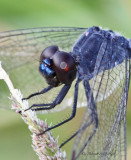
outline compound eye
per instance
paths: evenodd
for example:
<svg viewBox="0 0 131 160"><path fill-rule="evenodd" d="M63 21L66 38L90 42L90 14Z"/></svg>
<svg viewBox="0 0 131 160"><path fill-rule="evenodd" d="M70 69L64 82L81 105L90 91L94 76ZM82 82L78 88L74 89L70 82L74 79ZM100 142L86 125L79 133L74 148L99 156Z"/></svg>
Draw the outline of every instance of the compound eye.
<svg viewBox="0 0 131 160"><path fill-rule="evenodd" d="M60 70L64 73L74 69L75 67L75 62L72 56L69 54L65 52L60 51L56 53L53 57L53 61L54 65L57 69L58 70Z"/></svg>
<svg viewBox="0 0 131 160"><path fill-rule="evenodd" d="M40 62L44 61L43 60L43 59L50 58L59 50L58 47L59 46L49 46L51 47L47 47L46 50L45 48L40 57Z"/></svg>
<svg viewBox="0 0 131 160"><path fill-rule="evenodd" d="M43 60L43 63L41 63L39 69L42 74L47 77L50 78L55 76L55 72L49 67L52 65L52 60L48 58L47 58Z"/></svg>
<svg viewBox="0 0 131 160"><path fill-rule="evenodd" d="M76 65L74 60L72 56L68 53L60 51L58 51L53 57L52 61L53 60L54 67L53 65L54 69L54 70L56 74L56 76L61 83L67 84L71 83L74 79L76 75Z"/></svg>

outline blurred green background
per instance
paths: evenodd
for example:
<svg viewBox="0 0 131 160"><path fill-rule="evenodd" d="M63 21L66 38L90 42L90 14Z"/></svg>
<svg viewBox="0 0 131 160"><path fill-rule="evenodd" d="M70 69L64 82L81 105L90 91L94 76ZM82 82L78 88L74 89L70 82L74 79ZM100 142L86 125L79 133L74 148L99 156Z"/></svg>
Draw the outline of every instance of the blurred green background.
<svg viewBox="0 0 131 160"><path fill-rule="evenodd" d="M131 37L131 1L129 0L69 0L0 0L0 31L8 30L11 29L30 28L46 26L52 27L55 26L67 26L80 27L101 26L104 28L109 28L113 30L117 31L121 33L127 37ZM37 160L38 158L33 151L31 145L31 137L26 125L24 124L19 115L18 115L13 112L2 110L0 110L0 160L13 160L17 159L22 160ZM131 120L131 94L129 93L127 113L127 142L128 160L131 160ZM50 122L53 118L57 116L48 116Z"/></svg>

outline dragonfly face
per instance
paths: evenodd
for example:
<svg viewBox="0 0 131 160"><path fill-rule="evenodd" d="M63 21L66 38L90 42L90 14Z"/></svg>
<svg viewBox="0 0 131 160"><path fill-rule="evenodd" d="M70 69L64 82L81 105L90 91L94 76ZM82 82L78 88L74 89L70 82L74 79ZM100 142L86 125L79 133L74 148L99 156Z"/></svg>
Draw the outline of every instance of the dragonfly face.
<svg viewBox="0 0 131 160"><path fill-rule="evenodd" d="M46 80L48 84L52 86L53 87L55 87L61 84L71 84L74 79L75 79L76 75L76 65L74 60L72 56L68 53L60 51L59 50L57 46L49 46L51 47L47 47L42 53L40 57L40 65L39 70L40 72Z"/></svg>

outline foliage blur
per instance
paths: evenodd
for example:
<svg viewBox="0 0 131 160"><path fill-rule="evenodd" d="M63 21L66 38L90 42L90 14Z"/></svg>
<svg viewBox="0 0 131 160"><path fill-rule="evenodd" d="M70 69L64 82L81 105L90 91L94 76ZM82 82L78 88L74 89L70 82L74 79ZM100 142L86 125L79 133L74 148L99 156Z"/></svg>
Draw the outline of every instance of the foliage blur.
<svg viewBox="0 0 131 160"><path fill-rule="evenodd" d="M9 29L32 28L46 26L50 27L57 26L65 26L82 27L101 26L104 28L109 28L113 30L117 31L121 33L127 37L131 37L131 1L129 0L84 0L21 0L0 0L0 31L9 30ZM34 160L38 159L34 152L32 151L31 144L31 139L30 134L27 128L20 118L20 116L12 112L7 111L3 110L0 110L0 159L3 160L9 160L7 159L13 160L17 159L22 160ZM128 102L127 117L127 140L128 156L128 160L131 159L130 151L131 149L131 140L130 136L131 132L131 107L130 109L131 101L131 94L129 94ZM50 122L55 117L48 116Z"/></svg>

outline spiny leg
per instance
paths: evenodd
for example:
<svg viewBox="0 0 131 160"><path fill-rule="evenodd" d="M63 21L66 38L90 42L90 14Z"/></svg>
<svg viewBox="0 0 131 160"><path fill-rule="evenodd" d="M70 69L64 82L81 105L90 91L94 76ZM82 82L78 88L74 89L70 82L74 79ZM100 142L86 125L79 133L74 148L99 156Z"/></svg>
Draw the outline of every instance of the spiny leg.
<svg viewBox="0 0 131 160"><path fill-rule="evenodd" d="M85 127L86 128L92 124L93 120L91 118L91 121L83 127L75 132L74 134L61 144L59 147L60 149L62 147L72 139L79 133L80 133L82 129L83 131Z"/></svg>
<svg viewBox="0 0 131 160"><path fill-rule="evenodd" d="M94 122L94 128L88 139L87 139L85 143L81 149L78 154L75 158L75 160L78 159L78 158L83 151L87 145L91 140L95 134L98 127L98 119L97 110L93 95L92 91L90 87L89 81L85 80L86 81L83 81L84 88L86 93L86 96L88 100L88 106L91 111L91 114L90 114L92 117L93 122L92 123ZM72 160L74 160L73 158Z"/></svg>
<svg viewBox="0 0 131 160"><path fill-rule="evenodd" d="M70 137L64 142L60 145L60 149L62 147L73 138L79 133L83 130L85 129L93 123L93 118L90 119L92 120L83 127L77 131ZM94 100L93 101L94 97L93 99L93 95L92 94L92 98L91 96L92 100L93 105L95 105ZM89 139L91 139L91 137L95 134L93 133L94 134L90 136ZM89 100L89 95L88 97ZM97 123L96 126L97 128ZM87 93L89 94L89 92ZM91 114L90 116L92 116ZM88 87L88 89L89 89L89 88ZM97 107L95 107L95 108L96 108Z"/></svg>
<svg viewBox="0 0 131 160"><path fill-rule="evenodd" d="M93 137L95 134L98 127L98 120L97 109L94 99L93 95L92 90L90 87L89 81L88 80L84 80L83 83L86 95L88 102L88 108L89 108L91 112L90 114L92 117L93 122L92 123L94 122L94 128L92 132L87 140L77 155L74 154L76 154L75 151L75 149L72 153L72 160L74 160L75 158L75 160L79 158L80 155L83 151L87 145ZM97 62L95 66L93 75L96 76L99 72L101 68L101 63L105 54L106 50L108 44L106 39L105 38L101 45L97 56L96 62ZM92 82L94 83L94 81ZM94 86L94 84L92 85Z"/></svg>
<svg viewBox="0 0 131 160"><path fill-rule="evenodd" d="M77 101L78 95L78 91L79 81L77 78L77 81L75 85L74 101L73 106L73 107L71 116L67 119L56 125L47 129L41 133L37 135L41 135L48 131L58 127L69 121L75 117L76 111Z"/></svg>
<svg viewBox="0 0 131 160"><path fill-rule="evenodd" d="M26 98L22 98L22 100L27 100L31 98L31 97L35 97L34 96L43 94L47 92L53 88L52 86L47 86L49 87L45 88L39 92L34 93L30 95Z"/></svg>
<svg viewBox="0 0 131 160"><path fill-rule="evenodd" d="M71 84L67 84L69 85L64 85L59 93L56 98L52 103L42 104L34 104L24 111L30 110L28 109L31 109L35 111L45 110L49 110L53 108L57 105L61 103L64 98L69 90L71 86ZM44 106L51 106L49 107L42 107ZM36 108L39 107L41 108Z"/></svg>

